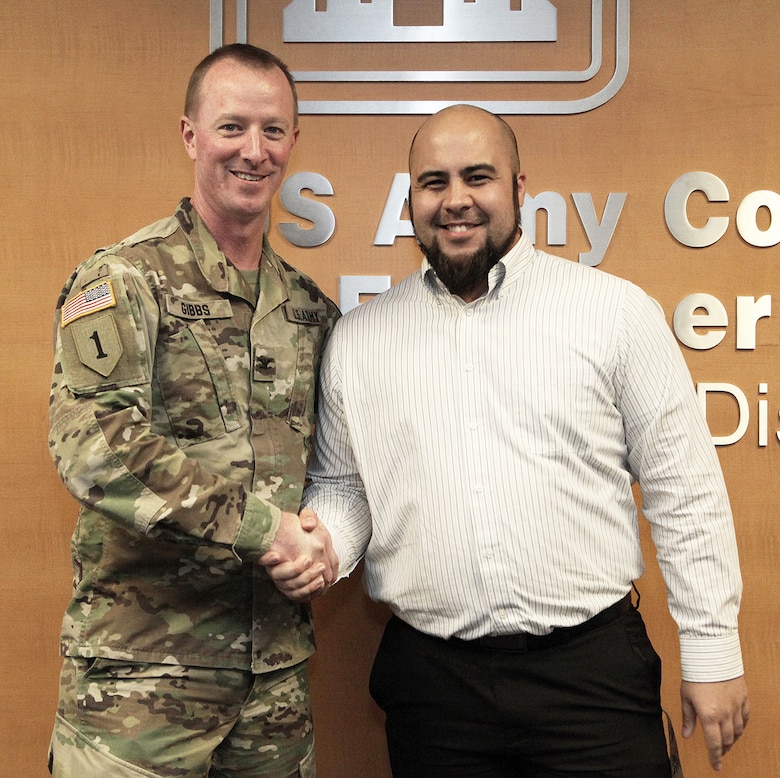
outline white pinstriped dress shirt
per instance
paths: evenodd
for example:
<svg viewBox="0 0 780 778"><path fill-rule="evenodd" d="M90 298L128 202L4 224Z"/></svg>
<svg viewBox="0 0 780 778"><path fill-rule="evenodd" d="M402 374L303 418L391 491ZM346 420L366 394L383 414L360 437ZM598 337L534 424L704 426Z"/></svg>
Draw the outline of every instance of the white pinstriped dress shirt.
<svg viewBox="0 0 780 778"><path fill-rule="evenodd" d="M604 272L540 252L524 236L491 271L487 295L469 304L447 293L429 266L339 320L323 358L316 445L305 499L331 531L343 574L348 574L364 554L366 591L415 628L436 636L470 639L489 634L546 633L555 627L579 624L623 597L643 571L632 482L638 480L669 594L669 608L679 627L684 679L693 681L724 680L743 674L737 623L741 584L731 511L718 460L686 366L659 306L635 285Z"/></svg>

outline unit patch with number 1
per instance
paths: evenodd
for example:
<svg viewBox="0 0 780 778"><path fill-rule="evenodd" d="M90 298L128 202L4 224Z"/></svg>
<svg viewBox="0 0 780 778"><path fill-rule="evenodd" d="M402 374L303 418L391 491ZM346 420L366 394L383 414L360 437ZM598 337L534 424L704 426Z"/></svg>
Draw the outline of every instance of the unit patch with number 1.
<svg viewBox="0 0 780 778"><path fill-rule="evenodd" d="M146 381L145 359L139 359L135 323L127 308L127 301L123 292L117 296L112 279L103 277L66 301L61 310L61 321L62 365L68 385L77 394L89 393L114 386L132 385ZM130 345L135 357L129 360L126 345ZM99 272L106 273L105 265Z"/></svg>

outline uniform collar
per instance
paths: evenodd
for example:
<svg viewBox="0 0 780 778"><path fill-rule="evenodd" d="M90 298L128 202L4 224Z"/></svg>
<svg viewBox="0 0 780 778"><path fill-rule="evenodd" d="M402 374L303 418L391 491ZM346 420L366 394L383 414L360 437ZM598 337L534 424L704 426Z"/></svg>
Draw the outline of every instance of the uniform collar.
<svg viewBox="0 0 780 778"><path fill-rule="evenodd" d="M239 297L247 297L246 285L241 275L219 248L214 238L188 198L183 198L175 215L186 235L201 272L216 292L232 294ZM266 298L263 305L277 305L290 298L290 284L283 262L270 245L267 235L264 235L261 265L261 280L260 297L263 298L264 289L274 289L273 300ZM268 276L274 276L274 281L263 283L264 278L270 280Z"/></svg>

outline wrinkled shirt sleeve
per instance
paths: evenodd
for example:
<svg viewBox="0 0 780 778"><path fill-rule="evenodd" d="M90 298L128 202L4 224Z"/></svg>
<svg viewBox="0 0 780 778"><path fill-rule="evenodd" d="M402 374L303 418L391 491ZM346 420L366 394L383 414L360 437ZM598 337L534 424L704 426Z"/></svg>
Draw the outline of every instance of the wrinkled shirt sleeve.
<svg viewBox="0 0 780 778"><path fill-rule="evenodd" d="M650 523L658 560L667 586L670 611L679 628L683 679L691 681L719 681L741 676L743 671L737 621L742 589L736 540L730 503L718 458L687 367L658 304L637 290L632 290L626 299L618 329L619 367L615 377L627 440L629 468L641 487L643 513Z"/></svg>
<svg viewBox="0 0 780 778"><path fill-rule="evenodd" d="M303 503L314 510L330 532L335 551L340 561L340 577L349 576L364 555L371 537L372 527L369 503L351 444L345 413L338 348L340 328L338 322L325 350L320 375L319 411L315 437L314 452L308 468L308 484L304 492Z"/></svg>

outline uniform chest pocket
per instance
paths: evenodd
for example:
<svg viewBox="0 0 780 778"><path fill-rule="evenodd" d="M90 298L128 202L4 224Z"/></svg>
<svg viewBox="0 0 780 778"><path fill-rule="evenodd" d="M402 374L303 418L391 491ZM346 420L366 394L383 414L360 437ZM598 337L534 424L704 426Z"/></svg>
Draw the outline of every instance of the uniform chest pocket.
<svg viewBox="0 0 780 778"><path fill-rule="evenodd" d="M224 356L204 321L195 319L158 342L157 373L159 388L172 433L181 448L216 438L241 426L234 389Z"/></svg>
<svg viewBox="0 0 780 778"><path fill-rule="evenodd" d="M314 403L317 361L316 356L319 350L320 338L319 328L313 332L311 327L300 327L303 331L298 343L298 359L294 383L292 389L288 419L290 426L308 437L312 431L315 420L315 407Z"/></svg>
<svg viewBox="0 0 780 778"><path fill-rule="evenodd" d="M306 325L292 325L283 321L281 331L272 332L272 338L266 330L264 340L275 343L275 347L256 346L254 352L253 379L255 383L254 396L258 404L266 415L285 420L287 424L308 439L312 431L315 419L315 386L319 352L322 338L320 328Z"/></svg>

